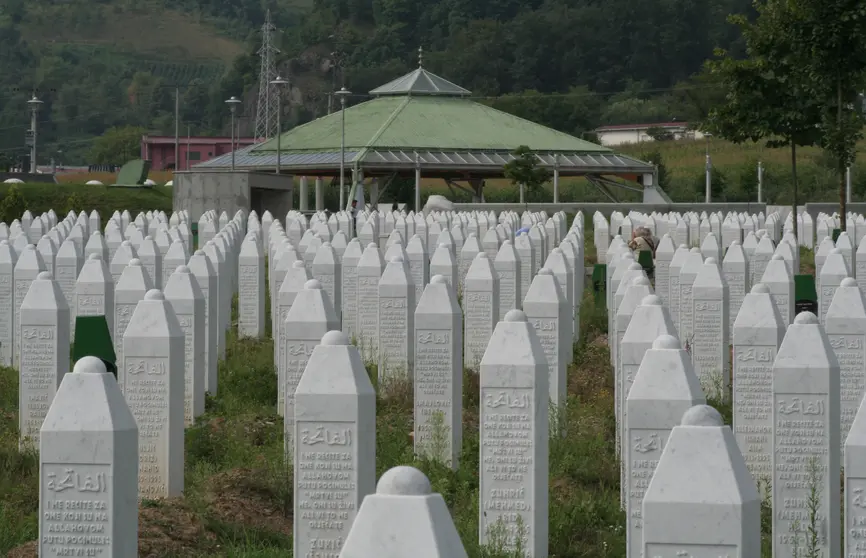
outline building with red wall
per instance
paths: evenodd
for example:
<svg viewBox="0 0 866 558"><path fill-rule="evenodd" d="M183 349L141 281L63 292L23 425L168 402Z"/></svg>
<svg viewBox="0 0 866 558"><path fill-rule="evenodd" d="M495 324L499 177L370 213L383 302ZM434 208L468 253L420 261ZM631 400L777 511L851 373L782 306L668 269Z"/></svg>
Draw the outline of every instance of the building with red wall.
<svg viewBox="0 0 866 558"><path fill-rule="evenodd" d="M194 165L227 153L231 153L231 137L179 137L179 161L178 170L188 170ZM175 136L157 136L143 135L141 141L141 158L151 162L151 170L175 170ZM257 138L235 138L235 150L239 149L258 143Z"/></svg>

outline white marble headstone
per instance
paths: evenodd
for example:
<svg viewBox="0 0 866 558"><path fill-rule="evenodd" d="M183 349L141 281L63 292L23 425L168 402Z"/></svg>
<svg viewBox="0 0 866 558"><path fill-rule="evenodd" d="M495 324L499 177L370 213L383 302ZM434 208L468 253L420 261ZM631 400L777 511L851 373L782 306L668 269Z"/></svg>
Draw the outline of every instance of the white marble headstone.
<svg viewBox="0 0 866 558"><path fill-rule="evenodd" d="M72 373L65 375L44 421L40 437L39 522L38 555L42 557L81 556L138 556L138 516L139 434L136 422L112 374L108 373L103 362L95 357L84 357L77 362Z"/></svg>
<svg viewBox="0 0 866 558"><path fill-rule="evenodd" d="M294 527L293 532L294 556L319 555L324 548L336 556L347 536L360 506L365 497L374 491L376 468L376 395L358 350L342 331L330 331L323 336L320 344L314 348L294 394ZM321 509L322 502L340 502L337 506Z"/></svg>
<svg viewBox="0 0 866 558"><path fill-rule="evenodd" d="M528 558L542 558L548 555L549 396L547 360L534 329L521 310L511 310L495 328L480 364L480 461L483 465L480 475L479 496L479 536L481 544L486 544L497 530L505 533L504 549L515 549L517 536L522 536L522 548ZM518 459L522 466L515 473L512 465ZM518 446L511 442L517 439L522 440Z"/></svg>
<svg viewBox="0 0 866 558"><path fill-rule="evenodd" d="M21 357L19 369L19 423L20 439L38 448L39 429L63 377L70 369L69 308L61 290L48 271L42 271L33 282L20 307L20 327L18 331L21 341Z"/></svg>
<svg viewBox="0 0 866 558"><path fill-rule="evenodd" d="M840 506L840 367L823 327L815 315L808 311L799 313L788 328L775 360L773 370L773 461L772 498L774 510L772 524L773 548L775 556L790 556L796 543L801 548L805 546L808 512L804 505L810 494L810 486L819 492L818 514L823 518L818 525L818 551L826 556L840 556Z"/></svg>
<svg viewBox="0 0 866 558"><path fill-rule="evenodd" d="M184 483L184 335L173 310L161 291L154 289L149 291L137 306L124 333L123 346L123 363L118 368L118 383L139 428L139 498L155 499L182 495Z"/></svg>
<svg viewBox="0 0 866 558"><path fill-rule="evenodd" d="M414 436L415 454L438 460L456 470L462 442L463 350L463 317L454 288L442 275L435 275L426 287L416 308L414 319L414 355Z"/></svg>

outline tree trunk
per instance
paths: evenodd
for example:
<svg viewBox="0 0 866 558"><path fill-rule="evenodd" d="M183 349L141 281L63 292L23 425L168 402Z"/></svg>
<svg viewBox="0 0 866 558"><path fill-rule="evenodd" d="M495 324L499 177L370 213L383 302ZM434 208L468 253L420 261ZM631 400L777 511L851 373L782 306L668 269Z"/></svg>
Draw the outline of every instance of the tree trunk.
<svg viewBox="0 0 866 558"><path fill-rule="evenodd" d="M793 232L796 239L798 239L798 181L797 172L796 149L796 145L792 138L791 140L791 154L792 176L793 198L793 212L792 216ZM797 240L798 244L799 247L799 240Z"/></svg>
<svg viewBox="0 0 866 558"><path fill-rule="evenodd" d="M840 212L840 231L846 231L847 225L847 220L846 216L847 210L845 164L845 159L841 151L838 156L837 167L837 172L839 180ZM842 103L842 84L841 79L837 79L837 127L841 133L843 112Z"/></svg>

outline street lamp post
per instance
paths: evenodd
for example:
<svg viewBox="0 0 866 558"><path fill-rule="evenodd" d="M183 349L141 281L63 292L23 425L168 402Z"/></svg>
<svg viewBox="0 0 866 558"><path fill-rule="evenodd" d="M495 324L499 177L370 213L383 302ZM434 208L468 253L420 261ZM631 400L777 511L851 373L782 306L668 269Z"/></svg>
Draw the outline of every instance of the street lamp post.
<svg viewBox="0 0 866 558"><path fill-rule="evenodd" d="M345 158L345 108L347 96L352 93L342 86L341 89L335 93L340 98L341 108L341 136L340 159L340 192L339 196L340 210L345 208L344 176Z"/></svg>
<svg viewBox="0 0 866 558"><path fill-rule="evenodd" d="M37 114L43 102L37 98L34 94L30 100L26 102L30 108L31 114L30 133L31 131L30 144L30 173L34 175L37 171L36 149L37 147Z"/></svg>
<svg viewBox="0 0 866 558"><path fill-rule="evenodd" d="M277 98L277 132L276 136L277 146L277 156L275 173L280 175L281 169L281 114L282 110L281 101L281 87L290 83L288 81L278 76L278 77L270 82L270 84L276 86Z"/></svg>
<svg viewBox="0 0 866 558"><path fill-rule="evenodd" d="M706 175L705 180L705 203L711 203L711 191L712 177L711 173L712 167L711 159L709 151L709 140L712 135L708 133L705 134L706 142L706 167L705 171Z"/></svg>
<svg viewBox="0 0 866 558"><path fill-rule="evenodd" d="M231 114L231 170L235 171L235 116L237 107L242 101L233 96L224 102L229 106Z"/></svg>

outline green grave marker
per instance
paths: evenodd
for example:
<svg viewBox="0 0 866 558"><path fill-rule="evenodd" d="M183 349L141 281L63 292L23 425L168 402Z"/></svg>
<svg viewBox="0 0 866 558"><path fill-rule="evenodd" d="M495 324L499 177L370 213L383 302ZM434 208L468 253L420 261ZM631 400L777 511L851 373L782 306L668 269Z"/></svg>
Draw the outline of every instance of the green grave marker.
<svg viewBox="0 0 866 558"><path fill-rule="evenodd" d="M77 316L75 324L75 338L72 356L73 364L85 356L94 356L101 359L105 364L107 369L117 377L117 359L108 326L105 316Z"/></svg>
<svg viewBox="0 0 866 558"><path fill-rule="evenodd" d="M593 288L596 304L598 307L603 308L606 306L606 273L607 264L595 264L593 268L592 279Z"/></svg>
<svg viewBox="0 0 866 558"><path fill-rule="evenodd" d="M806 273L801 275L795 275L794 279L795 287L795 315L804 311L808 311L818 315L818 300L814 276Z"/></svg>

